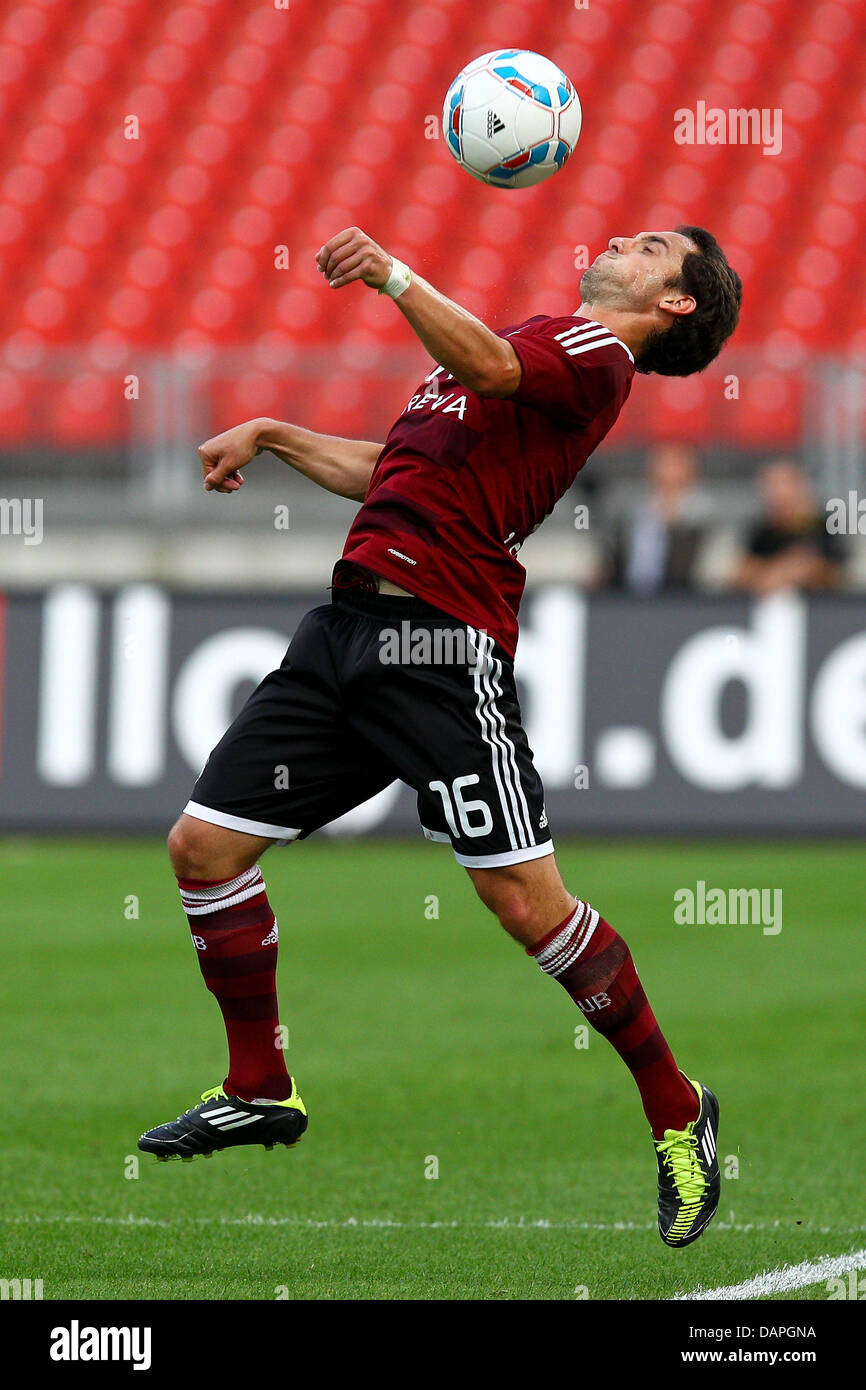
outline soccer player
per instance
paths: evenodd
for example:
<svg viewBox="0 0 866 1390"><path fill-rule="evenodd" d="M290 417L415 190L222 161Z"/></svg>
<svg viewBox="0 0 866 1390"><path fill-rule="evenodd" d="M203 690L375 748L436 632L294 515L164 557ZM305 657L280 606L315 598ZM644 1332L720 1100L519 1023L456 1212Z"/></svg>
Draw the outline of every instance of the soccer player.
<svg viewBox="0 0 866 1390"><path fill-rule="evenodd" d="M192 1159L232 1145L297 1143L307 1127L306 1112L281 1051L275 979L278 931L258 863L268 846L302 839L400 778L415 789L425 836L450 843L484 903L541 968L563 986L587 1019L617 1050L637 1085L657 1153L659 1233L669 1246L685 1246L701 1235L719 1203L718 1103L708 1088L681 1073L640 984L627 943L591 904L573 896L559 875L539 778L522 724L513 671L524 571L516 557L523 540L544 520L616 420L637 372L687 376L712 362L737 324L742 286L715 239L699 226L615 237L580 278L580 309L495 332L392 257L355 226L336 234L317 253L318 267L334 290L359 282L393 299L434 362L382 444L321 436L289 423L246 421L200 447L205 490L237 493L250 460L266 449L323 487L362 503L334 571L331 602L305 615L279 668L263 680L212 753L168 841L205 984L220 1004L229 1044L229 1075L186 1113L141 1135L139 1147L162 1158Z"/></svg>

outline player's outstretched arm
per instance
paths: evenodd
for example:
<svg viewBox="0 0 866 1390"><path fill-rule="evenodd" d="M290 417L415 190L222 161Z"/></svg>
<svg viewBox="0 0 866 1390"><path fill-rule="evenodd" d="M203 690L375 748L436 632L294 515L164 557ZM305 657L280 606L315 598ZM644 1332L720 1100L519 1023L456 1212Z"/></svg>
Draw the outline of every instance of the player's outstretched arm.
<svg viewBox="0 0 866 1390"><path fill-rule="evenodd" d="M517 389L521 378L521 364L511 344L496 335L482 321L442 294L420 276L413 273L408 287L400 290L396 303L430 355L460 383L481 395L495 397L509 397ZM357 280L382 291L388 284L394 265L393 258L360 229L355 227L346 229L329 240L317 253L317 264L332 288L340 288Z"/></svg>
<svg viewBox="0 0 866 1390"><path fill-rule="evenodd" d="M239 471L260 453L268 450L326 490L353 500L363 501L377 459L383 447L380 443L352 440L318 434L295 425L266 418L259 418L238 425L207 441L199 447L205 490L229 493L239 490L244 480Z"/></svg>

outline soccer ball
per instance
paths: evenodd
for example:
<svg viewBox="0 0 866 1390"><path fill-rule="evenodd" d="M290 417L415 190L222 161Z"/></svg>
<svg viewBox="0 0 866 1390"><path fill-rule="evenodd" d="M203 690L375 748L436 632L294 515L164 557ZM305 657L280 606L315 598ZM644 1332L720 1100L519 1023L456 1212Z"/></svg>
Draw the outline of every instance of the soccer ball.
<svg viewBox="0 0 866 1390"><path fill-rule="evenodd" d="M559 170L573 152L580 134L582 119L580 101L570 80L556 64L538 53L517 48L488 52L466 66L450 86L443 107L443 135L454 158L474 177L496 187L510 188L527 187L541 182Z"/></svg>

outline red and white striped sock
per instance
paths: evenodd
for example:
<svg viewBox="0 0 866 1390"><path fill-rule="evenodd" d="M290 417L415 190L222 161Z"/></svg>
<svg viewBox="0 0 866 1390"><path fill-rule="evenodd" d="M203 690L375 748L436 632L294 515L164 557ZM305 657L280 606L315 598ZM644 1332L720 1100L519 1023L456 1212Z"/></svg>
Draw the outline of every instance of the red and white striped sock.
<svg viewBox="0 0 866 1390"><path fill-rule="evenodd" d="M229 1044L229 1072L224 1084L226 1092L249 1101L260 1098L283 1100L290 1096L292 1087L281 1044L276 987L278 929L258 864L231 879L219 881L177 879L206 986L215 995L222 1012Z"/></svg>
<svg viewBox="0 0 866 1390"><path fill-rule="evenodd" d="M574 912L529 951L543 970L559 981L593 1027L611 1043L633 1075L655 1138L661 1139L666 1128L680 1130L699 1113L697 1093L678 1068L642 988L627 943L588 903L577 901Z"/></svg>

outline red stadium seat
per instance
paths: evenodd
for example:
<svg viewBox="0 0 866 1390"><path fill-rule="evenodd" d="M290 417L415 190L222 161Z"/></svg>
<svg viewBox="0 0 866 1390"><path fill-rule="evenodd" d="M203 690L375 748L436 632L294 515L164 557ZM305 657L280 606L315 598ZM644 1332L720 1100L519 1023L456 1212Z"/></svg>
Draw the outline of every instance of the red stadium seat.
<svg viewBox="0 0 866 1390"><path fill-rule="evenodd" d="M70 380L58 394L56 404L48 411L45 430L46 438L73 444L99 444L122 440L129 434L130 413L135 403L125 401L121 385L116 376L93 372L79 374Z"/></svg>
<svg viewBox="0 0 866 1390"><path fill-rule="evenodd" d="M654 221L692 221L712 227L745 279L745 309L737 341L745 347L770 339L783 351L863 349L866 307L850 290L846 267L866 228L866 6L846 0L804 6L796 0L749 0L723 7L706 0L615 0L581 9L528 0L468 8L454 0L396 6L383 0L275 8L258 0L158 0L144 6L129 0L21 0L0 19L0 252L3 256L5 340L28 334L63 347L99 336L161 351L270 342L330 353L340 369L340 390L310 397L322 421L350 422L364 413L344 352L347 341L374 381L382 359L410 341L400 314L360 289L335 297L316 274L311 258L321 239L357 223L480 315L501 326L537 312L573 310L584 249L594 256L613 234L639 231ZM565 172L540 189L508 193L489 191L457 169L440 138L439 117L446 85L470 56L497 45L503 34L558 59L578 84L585 113L581 145ZM675 142L674 113L701 100L724 107L753 107L756 91L773 92L784 119L781 153ZM694 434L726 428L703 384L647 395L650 423L673 411L672 426ZM773 376L764 399L750 390L737 414L736 437L762 443L794 419ZM69 401L53 414L54 428L80 432L94 412ZM241 397L273 394L265 368L244 381ZM21 403L9 406L12 433L30 418ZM274 267L275 246L289 247L289 270ZM125 139L127 116L138 118L138 139Z"/></svg>

